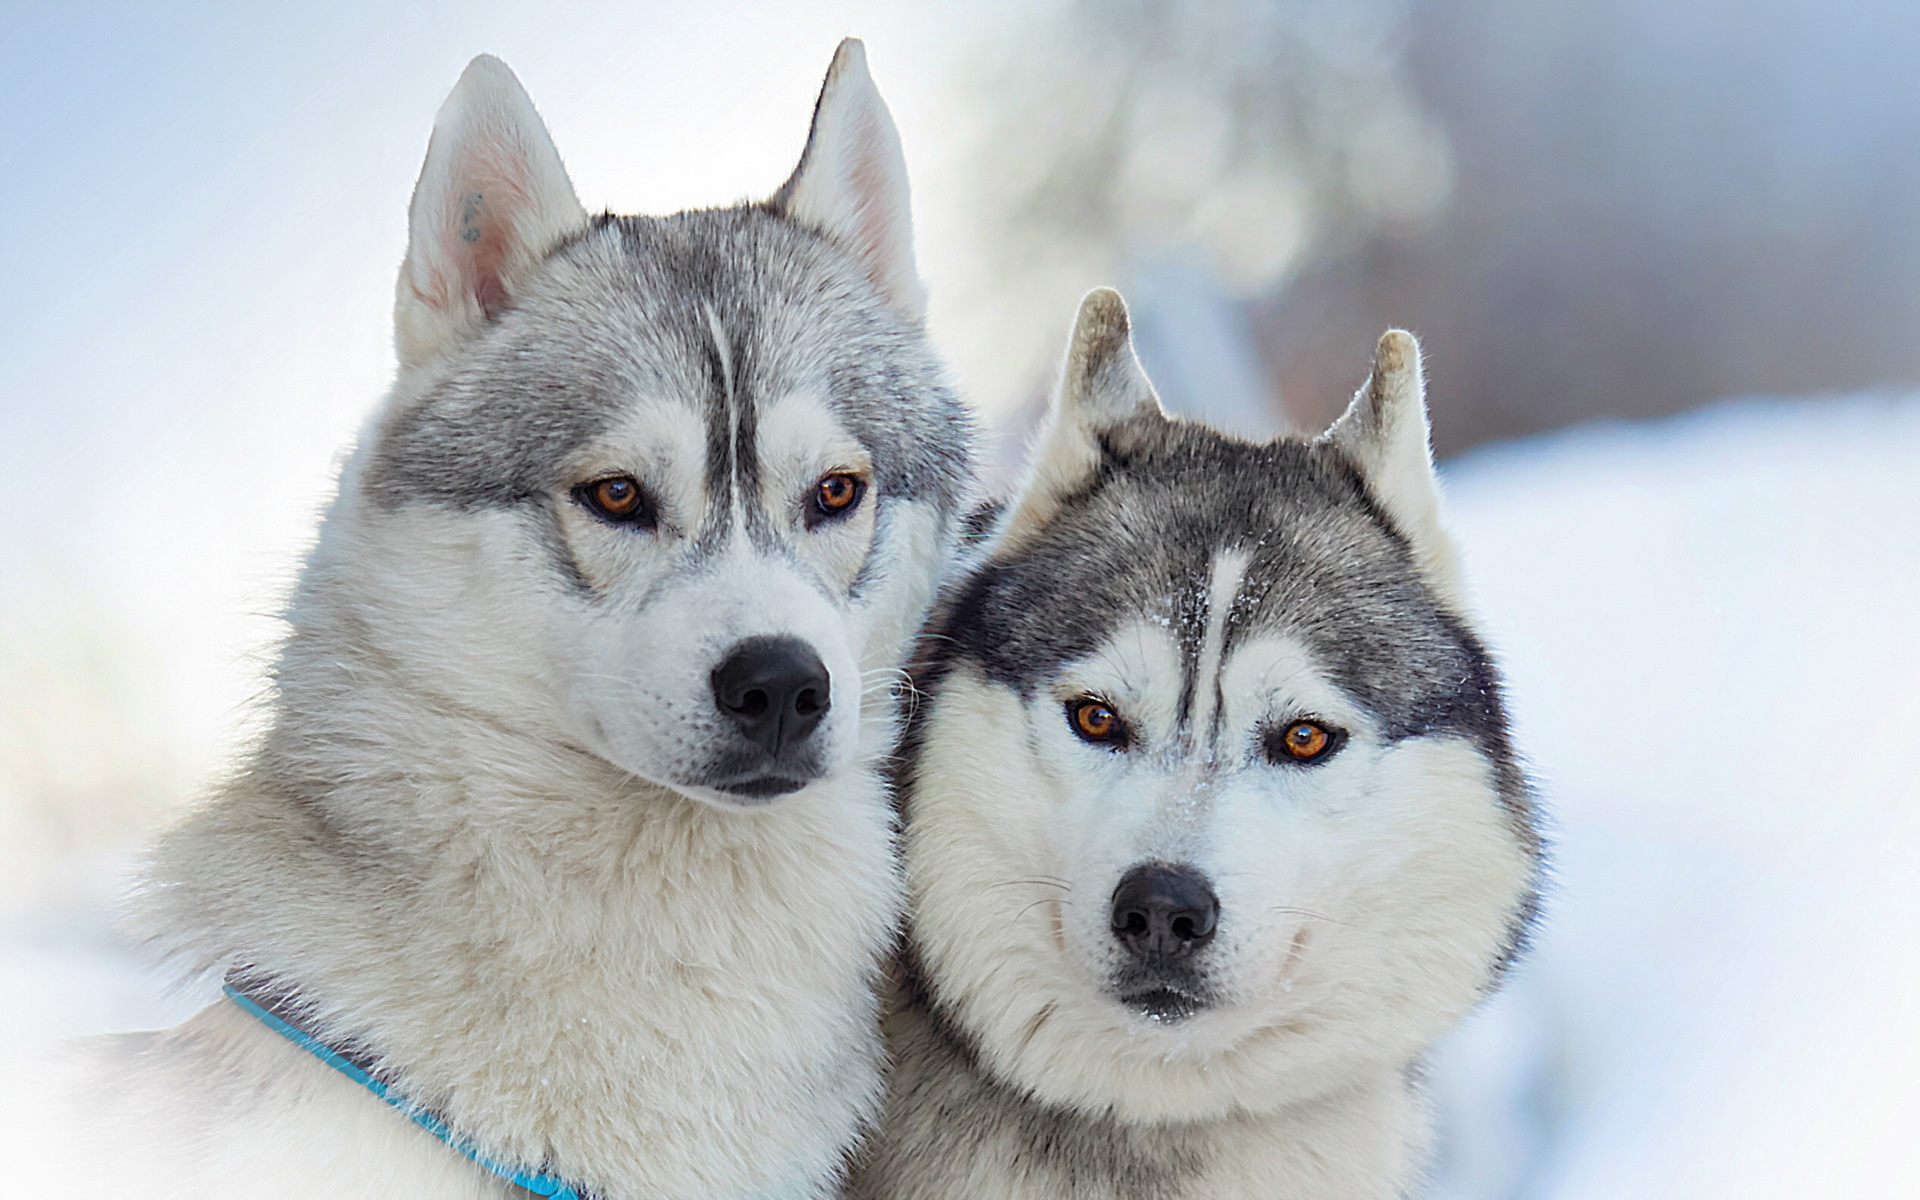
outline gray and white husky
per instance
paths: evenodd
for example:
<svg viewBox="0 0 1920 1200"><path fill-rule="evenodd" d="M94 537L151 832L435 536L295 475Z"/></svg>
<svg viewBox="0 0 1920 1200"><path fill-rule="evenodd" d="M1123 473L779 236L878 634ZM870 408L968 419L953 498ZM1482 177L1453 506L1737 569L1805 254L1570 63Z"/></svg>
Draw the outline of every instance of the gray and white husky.
<svg viewBox="0 0 1920 1200"><path fill-rule="evenodd" d="M499 60L476 58L439 114L416 192L397 298L398 381L348 461L291 605L264 738L233 780L162 838L151 866L143 928L195 969L225 973L237 992L177 1027L94 1048L102 1083L86 1116L113 1195L482 1197L508 1195L508 1185L406 1118L422 1117L479 1157L597 1198L819 1197L837 1193L845 1150L881 1101L883 1056L875 991L901 898L882 764L894 744L893 680L952 552L969 485L969 425L925 339L900 143L856 41L833 59L798 169L769 201L658 218L587 215L527 94ZM403 1113L269 1025L240 998L322 1043L402 1102Z"/></svg>
<svg viewBox="0 0 1920 1200"><path fill-rule="evenodd" d="M888 1030L897 1063L881 1131L854 1183L860 1197L1183 1200L1398 1196L1419 1183L1427 1127L1413 1077L1424 1048L1487 992L1516 951L1531 916L1539 850L1526 785L1511 748L1495 670L1471 625L1438 508L1415 339L1395 330L1381 339L1370 380L1326 435L1252 444L1164 414L1133 353L1121 298L1098 290L1082 306L1053 413L1026 484L932 624L902 779L911 926Z"/></svg>

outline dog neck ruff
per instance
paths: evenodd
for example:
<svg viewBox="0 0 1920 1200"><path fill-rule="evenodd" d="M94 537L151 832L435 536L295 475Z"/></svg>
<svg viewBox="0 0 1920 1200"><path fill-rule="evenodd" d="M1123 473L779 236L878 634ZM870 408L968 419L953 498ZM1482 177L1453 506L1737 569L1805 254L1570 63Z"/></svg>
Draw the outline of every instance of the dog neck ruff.
<svg viewBox="0 0 1920 1200"><path fill-rule="evenodd" d="M498 1163L453 1134L446 1121L434 1112L399 1095L371 1073L371 1059L350 1046L332 1047L299 1026L299 1008L290 993L274 990L259 979L238 969L227 975L222 989L237 1005L277 1033L362 1086L436 1138L492 1174L532 1194L554 1200L585 1200L578 1190L554 1176Z"/></svg>

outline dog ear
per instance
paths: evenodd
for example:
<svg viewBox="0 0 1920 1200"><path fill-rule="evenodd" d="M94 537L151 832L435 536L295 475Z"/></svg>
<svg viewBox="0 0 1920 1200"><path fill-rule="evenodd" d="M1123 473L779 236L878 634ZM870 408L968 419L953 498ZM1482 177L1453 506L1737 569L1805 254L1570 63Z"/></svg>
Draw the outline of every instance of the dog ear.
<svg viewBox="0 0 1920 1200"><path fill-rule="evenodd" d="M896 308L917 322L925 318L926 299L913 256L909 184L899 137L888 109L869 75L863 43L850 37L840 43L819 94L807 144L795 172L768 202L771 209L817 230L854 255L874 283Z"/></svg>
<svg viewBox="0 0 1920 1200"><path fill-rule="evenodd" d="M1439 520L1440 491L1430 451L1421 354L1416 338L1406 331L1394 329L1383 334L1377 344L1371 373L1346 410L1319 440L1342 450L1359 469L1376 503L1407 539L1427 580L1451 602L1460 600L1461 586L1454 549Z"/></svg>
<svg viewBox="0 0 1920 1200"><path fill-rule="evenodd" d="M1027 480L1000 527L996 539L1001 546L1016 544L1051 519L1065 497L1086 486L1100 467L1103 440L1136 420L1165 421L1165 412L1133 349L1127 307L1117 291L1098 287L1083 299L1071 336L1056 397L1046 423L1033 446Z"/></svg>
<svg viewBox="0 0 1920 1200"><path fill-rule="evenodd" d="M587 219L545 125L513 72L497 58L483 54L470 62L438 113L423 167L409 207L409 243L396 288L396 349L402 373L426 364L500 314L529 274L559 240L583 227Z"/></svg>

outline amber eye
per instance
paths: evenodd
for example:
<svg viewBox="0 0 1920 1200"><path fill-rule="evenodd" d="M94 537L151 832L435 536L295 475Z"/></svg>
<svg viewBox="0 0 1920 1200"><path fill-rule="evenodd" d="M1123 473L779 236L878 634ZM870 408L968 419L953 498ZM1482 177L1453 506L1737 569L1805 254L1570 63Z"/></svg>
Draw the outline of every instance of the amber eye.
<svg viewBox="0 0 1920 1200"><path fill-rule="evenodd" d="M636 480L629 476L614 476L583 485L574 493L581 502L605 519L616 523L639 524L651 524L653 515L643 490Z"/></svg>
<svg viewBox="0 0 1920 1200"><path fill-rule="evenodd" d="M856 508L865 491L865 480L853 472L835 472L822 477L815 486L809 518L809 525L845 516Z"/></svg>
<svg viewBox="0 0 1920 1200"><path fill-rule="evenodd" d="M1067 702L1067 713L1071 729L1084 741L1122 748L1127 742L1127 728L1110 706L1096 697L1084 696Z"/></svg>
<svg viewBox="0 0 1920 1200"><path fill-rule="evenodd" d="M1296 721L1269 733L1266 739L1266 751L1268 759L1277 763L1313 763L1323 760L1339 748L1344 740L1344 734L1315 721Z"/></svg>

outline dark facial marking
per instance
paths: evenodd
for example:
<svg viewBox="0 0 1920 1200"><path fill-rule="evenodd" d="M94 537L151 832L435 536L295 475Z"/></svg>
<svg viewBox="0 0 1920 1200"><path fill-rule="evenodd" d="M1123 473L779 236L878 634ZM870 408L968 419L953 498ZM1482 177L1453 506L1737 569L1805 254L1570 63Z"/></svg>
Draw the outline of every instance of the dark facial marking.
<svg viewBox="0 0 1920 1200"><path fill-rule="evenodd" d="M760 461L757 437L758 395L737 389L731 401L735 413L734 424L735 447L734 456L735 482L748 535L759 550L768 551L785 548L780 533L765 511L761 489ZM744 349L752 344L751 330L742 330L738 343ZM746 378L755 378L750 372Z"/></svg>
<svg viewBox="0 0 1920 1200"><path fill-rule="evenodd" d="M1504 718L1483 651L1425 586L1403 541L1374 508L1350 465L1302 442L1251 446L1187 423L1141 429L1104 448L1105 466L1084 492L1067 500L1056 520L1009 555L989 564L962 586L944 630L991 678L1029 695L1070 661L1090 653L1125 621L1161 616L1177 637L1183 660L1182 709L1191 714L1214 560L1225 551L1243 552L1249 564L1225 620L1224 654L1253 632L1279 628L1300 636L1333 666L1342 686L1375 711L1396 738L1444 728L1491 740L1504 735Z"/></svg>
<svg viewBox="0 0 1920 1200"><path fill-rule="evenodd" d="M883 577L883 563L889 543L889 534L892 524L893 509L881 504L875 514L872 537L860 567L847 588L847 597L856 601L874 581Z"/></svg>
<svg viewBox="0 0 1920 1200"><path fill-rule="evenodd" d="M1200 657L1203 649L1210 602L1211 560L1188 564L1168 601L1172 610L1172 630L1178 646L1181 668L1181 687L1177 707L1175 739L1183 747L1194 749L1196 732L1192 726L1193 709L1199 683Z"/></svg>
<svg viewBox="0 0 1920 1200"><path fill-rule="evenodd" d="M636 397L685 398L706 418L705 486L711 500L700 528L687 531L695 558L731 537L730 486L744 483L747 517L757 542L771 542L775 526L759 503L756 416L751 403L799 385L819 386L873 463L869 497L882 530L892 500L926 502L941 520L954 521L968 485L971 433L967 412L950 390L920 328L905 323L843 250L761 206L748 206L655 218L602 216L553 251L433 380L386 419L357 482L374 506L389 510L420 503L462 509L537 504L574 486L568 475L582 448L630 417ZM467 197L482 251L489 245L483 197ZM729 355L720 359L711 313L718 315ZM879 576L870 557L855 588Z"/></svg>
<svg viewBox="0 0 1920 1200"><path fill-rule="evenodd" d="M543 498L528 507L526 520L553 564L557 573L569 588L577 594L587 596L595 595L595 589L581 568L562 527L560 514L553 505Z"/></svg>
<svg viewBox="0 0 1920 1200"><path fill-rule="evenodd" d="M707 514L697 539L697 550L702 553L713 553L726 543L730 532L734 507L732 490L735 484L733 419L735 382L728 349L716 339L725 332L709 329L700 349L706 368L706 467L704 476L707 505ZM705 311L710 315L712 311L710 304Z"/></svg>
<svg viewBox="0 0 1920 1200"><path fill-rule="evenodd" d="M952 590L926 641L930 683L957 659L1030 700L1069 662L1087 656L1126 621L1166 618L1181 642L1183 663L1205 635L1204 598L1212 562L1225 549L1246 553L1249 562L1224 625L1224 654L1261 632L1281 629L1306 641L1344 690L1376 717L1389 739L1448 733L1470 738L1494 764L1498 790L1523 845L1538 850L1530 796L1511 744L1498 675L1484 646L1427 586L1404 538L1374 501L1356 466L1332 445L1291 440L1253 446L1188 422L1141 421L1122 426L1103 442L1101 466L1084 490L1064 500L1056 517L1013 550L981 567Z"/></svg>

